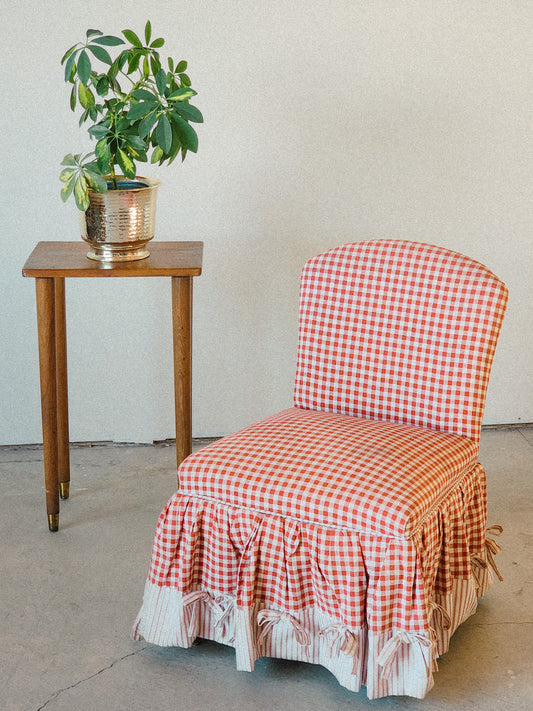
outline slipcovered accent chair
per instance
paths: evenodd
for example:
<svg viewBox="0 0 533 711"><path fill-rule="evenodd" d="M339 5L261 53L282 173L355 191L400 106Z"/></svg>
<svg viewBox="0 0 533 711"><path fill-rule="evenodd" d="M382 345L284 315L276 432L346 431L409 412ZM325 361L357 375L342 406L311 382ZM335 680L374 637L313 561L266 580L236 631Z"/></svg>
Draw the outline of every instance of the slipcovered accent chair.
<svg viewBox="0 0 533 711"><path fill-rule="evenodd" d="M482 264L443 248L409 241L375 240L339 246L310 260L303 269L300 293L299 339L293 407L206 446L187 458L179 468L180 488L160 515L142 607L132 635L158 645L190 647L197 636L235 647L237 669L251 671L257 658L264 656L318 663L331 671L343 686L356 692L364 685L370 699L396 694L422 698L432 688L437 657L446 651L453 631L476 610L478 597L485 593L497 572L492 555L500 548L491 536L502 532L497 525L487 533L485 471L476 458L489 373L507 299L507 287Z"/></svg>

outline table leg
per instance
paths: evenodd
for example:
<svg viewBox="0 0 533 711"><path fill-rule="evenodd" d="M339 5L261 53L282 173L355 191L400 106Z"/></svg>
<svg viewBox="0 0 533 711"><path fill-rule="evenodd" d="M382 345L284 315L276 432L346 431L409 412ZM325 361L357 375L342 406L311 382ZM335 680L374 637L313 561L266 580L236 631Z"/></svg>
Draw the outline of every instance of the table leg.
<svg viewBox="0 0 533 711"><path fill-rule="evenodd" d="M192 400L191 396L192 386L192 277L184 277L172 277L172 307L173 329L174 370L175 406L176 438L176 449L177 467L192 452Z"/></svg>
<svg viewBox="0 0 533 711"><path fill-rule="evenodd" d="M53 278L39 277L36 280L36 291L40 376L42 424L43 447L46 501L49 531L57 531L59 523L58 459L57 398L56 343L56 335L55 284Z"/></svg>
<svg viewBox="0 0 533 711"><path fill-rule="evenodd" d="M57 414L58 467L58 479L59 491L61 499L68 499L69 495L70 477L68 403L67 356L66 321L65 294L65 278L55 278L55 306L56 328L56 361L57 383Z"/></svg>

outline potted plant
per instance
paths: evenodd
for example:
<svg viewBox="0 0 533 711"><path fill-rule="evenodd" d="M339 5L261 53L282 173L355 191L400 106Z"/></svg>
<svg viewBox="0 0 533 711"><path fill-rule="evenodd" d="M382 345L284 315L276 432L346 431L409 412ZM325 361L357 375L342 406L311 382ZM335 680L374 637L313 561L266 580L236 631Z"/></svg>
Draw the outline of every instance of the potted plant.
<svg viewBox="0 0 533 711"><path fill-rule="evenodd" d="M122 31L124 39L93 29L87 30L85 41L75 44L63 56L65 82L71 85L70 106L72 111L81 110L79 126L89 122L88 133L95 142L95 150L87 154L68 154L63 160L61 197L65 202L72 194L80 213L82 236L93 247L87 256L103 261L139 259L149 255L144 246L154 235L156 190L161 181L138 176L136 163L150 160L152 164L171 164L179 154L183 161L188 152L198 152L198 137L191 123L203 122L202 113L189 102L196 95L187 72L187 62L167 59L164 66L158 50L164 45L164 38L152 38L152 28L149 20L144 27L144 41L132 30Z"/></svg>

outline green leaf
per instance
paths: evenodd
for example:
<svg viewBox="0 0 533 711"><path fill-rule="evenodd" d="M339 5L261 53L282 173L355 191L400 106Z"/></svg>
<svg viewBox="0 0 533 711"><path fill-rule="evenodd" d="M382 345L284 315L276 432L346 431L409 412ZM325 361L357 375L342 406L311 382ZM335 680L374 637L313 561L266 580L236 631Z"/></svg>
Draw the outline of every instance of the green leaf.
<svg viewBox="0 0 533 711"><path fill-rule="evenodd" d="M203 123L203 117L200 111L196 107L184 102L176 102L174 106L174 110L186 120L191 121L198 123Z"/></svg>
<svg viewBox="0 0 533 711"><path fill-rule="evenodd" d="M71 47L63 56L61 60L61 65L71 56L74 51L78 46L78 42L77 44Z"/></svg>
<svg viewBox="0 0 533 711"><path fill-rule="evenodd" d="M152 71L152 73L155 77L157 74L161 69L161 63L157 55L153 54L150 58L150 64Z"/></svg>
<svg viewBox="0 0 533 711"><path fill-rule="evenodd" d="M128 69L127 73L130 74L138 69L141 57L143 56L142 52L136 51L132 51L134 52L130 52L128 65Z"/></svg>
<svg viewBox="0 0 533 711"><path fill-rule="evenodd" d="M118 163L121 168L123 172L125 177L130 178L134 178L136 173L135 166L134 162L128 154L120 147L117 152L117 157Z"/></svg>
<svg viewBox="0 0 533 711"><path fill-rule="evenodd" d="M152 101L150 102L146 101L132 106L127 115L128 119L133 121L143 117L150 112L156 110L159 105L158 103Z"/></svg>
<svg viewBox="0 0 533 711"><path fill-rule="evenodd" d="M100 193L103 193L107 191L107 182L103 176L89 169L85 169L83 172L84 177L85 177L87 182L92 189Z"/></svg>
<svg viewBox="0 0 533 711"><path fill-rule="evenodd" d="M169 120L164 113L160 118L156 130L156 138L158 143L165 153L168 153L170 151L172 143L172 131L171 126Z"/></svg>
<svg viewBox="0 0 533 711"><path fill-rule="evenodd" d="M98 36L102 36L103 34L100 30L94 29L88 29L86 33L87 40L91 39L91 37Z"/></svg>
<svg viewBox="0 0 533 711"><path fill-rule="evenodd" d="M142 74L144 79L148 78L150 73L150 67L149 63L148 56L144 56L143 65L143 70Z"/></svg>
<svg viewBox="0 0 533 711"><path fill-rule="evenodd" d="M80 164L80 167L83 167L83 169L89 170L93 172L98 172L96 173L101 174L101 172L98 168L97 162L95 161L91 161L91 162ZM86 158L88 157L87 155Z"/></svg>
<svg viewBox="0 0 533 711"><path fill-rule="evenodd" d="M119 56L116 61L118 71L119 70L121 70L129 59L129 50L123 50Z"/></svg>
<svg viewBox="0 0 533 711"><path fill-rule="evenodd" d="M154 150L152 154L151 161L152 165L160 161L164 157L164 153L161 147L157 146Z"/></svg>
<svg viewBox="0 0 533 711"><path fill-rule="evenodd" d="M93 94L91 90L86 87L82 82L78 86L78 97L81 104L85 109L89 109L90 107L95 105L95 99Z"/></svg>
<svg viewBox="0 0 533 711"><path fill-rule="evenodd" d="M120 85L118 81L114 78L109 77L110 81L110 85L112 89L112 91L116 94L122 94L122 90Z"/></svg>
<svg viewBox="0 0 533 711"><path fill-rule="evenodd" d="M128 153L132 159L137 160L139 157L140 153L136 150L130 145L128 145Z"/></svg>
<svg viewBox="0 0 533 711"><path fill-rule="evenodd" d="M182 73L186 70L188 65L187 61L183 60L177 64L176 69L176 73Z"/></svg>
<svg viewBox="0 0 533 711"><path fill-rule="evenodd" d="M137 99L151 101L158 101L158 97L152 92L145 89L136 89L131 92L131 96Z"/></svg>
<svg viewBox="0 0 533 711"><path fill-rule="evenodd" d="M131 125L129 120L125 117L122 117L116 122L115 127L116 132L122 132L130 128Z"/></svg>
<svg viewBox="0 0 533 711"><path fill-rule="evenodd" d="M157 87L160 94L163 95L166 87L166 83L167 77L166 73L162 68L157 73L155 77Z"/></svg>
<svg viewBox="0 0 533 711"><path fill-rule="evenodd" d="M80 174L74 183L74 196L76 204L79 210L86 211L90 203L88 193L88 189L86 180L84 176Z"/></svg>
<svg viewBox="0 0 533 711"><path fill-rule="evenodd" d="M145 28L145 42L148 46L151 38L151 23L149 19L146 23Z"/></svg>
<svg viewBox="0 0 533 711"><path fill-rule="evenodd" d="M176 127L182 146L186 149L196 153L198 149L198 137L195 131L187 122L174 112L173 111L170 115Z"/></svg>
<svg viewBox="0 0 533 711"><path fill-rule="evenodd" d="M102 62L110 65L114 62L108 52L104 48L97 45L88 45L88 50L98 59Z"/></svg>
<svg viewBox="0 0 533 711"><path fill-rule="evenodd" d="M171 94L168 98L169 101L185 101L191 98L196 95L196 92L190 88L186 88L182 87L176 91Z"/></svg>
<svg viewBox="0 0 533 711"><path fill-rule="evenodd" d="M72 88L70 96L70 107L72 111L74 111L76 106L76 102L77 94L76 86L75 84Z"/></svg>
<svg viewBox="0 0 533 711"><path fill-rule="evenodd" d="M141 152L146 150L146 145L144 140L137 135L132 133L126 133L125 135L127 139L129 146L136 150L136 152Z"/></svg>
<svg viewBox="0 0 533 711"><path fill-rule="evenodd" d="M191 85L191 81L188 75L184 73L180 73L179 75L182 85L186 87L190 87Z"/></svg>
<svg viewBox="0 0 533 711"><path fill-rule="evenodd" d="M99 96L102 97L106 96L109 90L110 84L110 79L105 75L101 75L96 84L96 90Z"/></svg>
<svg viewBox="0 0 533 711"><path fill-rule="evenodd" d="M137 35L131 30L123 30L123 34L126 38L132 45L136 47L140 48L144 47L141 41Z"/></svg>
<svg viewBox="0 0 533 711"><path fill-rule="evenodd" d="M65 183L69 181L75 174L75 167L69 167L63 169L60 174L60 178L61 182Z"/></svg>
<svg viewBox="0 0 533 711"><path fill-rule="evenodd" d="M147 161L146 148L144 145L139 149L133 146L133 144L128 140L128 152L131 157L136 161L145 162Z"/></svg>
<svg viewBox="0 0 533 711"><path fill-rule="evenodd" d="M66 82L71 81L76 57L77 52L73 52L68 59L65 66L65 72L64 76Z"/></svg>
<svg viewBox="0 0 533 711"><path fill-rule="evenodd" d="M63 159L61 163L61 165L70 166L77 166L76 157L71 154L67 154Z"/></svg>
<svg viewBox="0 0 533 711"><path fill-rule="evenodd" d="M146 115L145 117L140 123L138 127L138 133L141 138L146 138L150 133L157 120L157 111L154 110L153 112Z"/></svg>
<svg viewBox="0 0 533 711"><path fill-rule="evenodd" d="M151 48L156 49L160 48L164 45L164 41L165 42L163 38L158 38L152 42L150 46Z"/></svg>
<svg viewBox="0 0 533 711"><path fill-rule="evenodd" d="M173 137L171 149L169 155L168 164L170 165L175 159L179 152L181 148L181 142L177 128L175 123L171 122L172 127L172 131Z"/></svg>
<svg viewBox="0 0 533 711"><path fill-rule="evenodd" d="M70 177L65 183L62 188L60 194L62 201L65 202L69 198L73 191L75 182L74 174L72 173Z"/></svg>
<svg viewBox="0 0 533 711"><path fill-rule="evenodd" d="M90 135L96 138L101 138L105 135L109 133L109 128L106 124L101 123L93 126L89 127L88 131Z"/></svg>
<svg viewBox="0 0 533 711"><path fill-rule="evenodd" d="M106 140L107 139L103 138L98 141L96 145L95 152L97 159L97 164L99 169L102 174L105 174L109 172L111 167L110 163L111 159L111 153L109 145Z"/></svg>
<svg viewBox="0 0 533 711"><path fill-rule="evenodd" d="M101 36L93 39L92 42L107 46L116 46L124 44L124 41L120 38L115 36L105 35L106 36Z"/></svg>
<svg viewBox="0 0 533 711"><path fill-rule="evenodd" d="M91 65L90 60L85 50L82 50L79 55L77 66L77 72L81 82L86 86L89 83L91 71Z"/></svg>

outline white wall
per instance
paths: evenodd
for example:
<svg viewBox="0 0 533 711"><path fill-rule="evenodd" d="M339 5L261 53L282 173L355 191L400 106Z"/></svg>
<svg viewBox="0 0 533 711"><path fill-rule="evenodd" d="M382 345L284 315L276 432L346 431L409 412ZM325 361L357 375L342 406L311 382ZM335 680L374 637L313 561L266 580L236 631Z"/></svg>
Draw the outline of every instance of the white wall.
<svg viewBox="0 0 533 711"><path fill-rule="evenodd" d="M532 234L531 89L533 3L525 1L331 0L268 0L191 0L127 3L2 0L1 244L2 248L0 410L0 444L38 442L41 438L34 283L21 277L21 267L37 240L78 240L75 206L59 200L58 165L64 154L90 147L69 109L59 58L91 26L113 34L128 26L141 31L148 17L176 59L186 58L206 122L200 129L200 152L157 173L165 182L159 193L158 239L202 239L205 243L204 275L195 280L194 349L194 436L221 435L291 404L296 342L298 277L306 258L343 242L379 237L406 238L447 246L482 261L506 281L512 295L493 370L485 423L533 422ZM67 284L71 439L149 441L173 436L169 280L69 280Z"/></svg>

